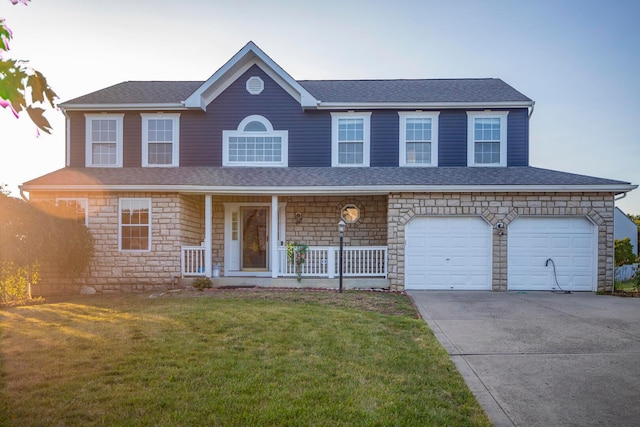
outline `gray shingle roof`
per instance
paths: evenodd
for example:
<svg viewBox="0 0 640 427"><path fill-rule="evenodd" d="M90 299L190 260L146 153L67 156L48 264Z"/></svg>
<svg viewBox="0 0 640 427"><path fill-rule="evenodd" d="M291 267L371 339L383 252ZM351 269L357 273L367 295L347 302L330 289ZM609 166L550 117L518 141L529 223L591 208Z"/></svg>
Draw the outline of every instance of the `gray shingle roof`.
<svg viewBox="0 0 640 427"><path fill-rule="evenodd" d="M523 186L545 187L552 186L562 187L565 192L567 187L593 187L594 191L603 187L626 187L631 185L627 182L593 177L531 167L507 167L485 168L459 167L418 168L386 167L354 168L334 168L326 167L304 168L183 167L179 168L139 168L65 168L27 182L22 187L27 191L54 187L75 186L99 189L103 187L115 187L133 190L139 187L169 187L186 191L220 191L236 189L240 192L255 189L267 189L284 193L290 188L305 188L312 192L321 188L341 190L383 187L389 191L401 191L408 188L424 187L425 191L437 191L432 187L439 186L497 187L495 191L508 187Z"/></svg>
<svg viewBox="0 0 640 427"><path fill-rule="evenodd" d="M500 79L429 79L407 80L346 80L298 81L302 86L322 102L347 102L351 103L384 102L511 102L527 102L531 100L510 86Z"/></svg>
<svg viewBox="0 0 640 427"><path fill-rule="evenodd" d="M70 104L148 104L179 103L184 100L204 83L200 81L126 81L65 102L61 105Z"/></svg>
<svg viewBox="0 0 640 427"><path fill-rule="evenodd" d="M464 102L531 102L530 99L499 79L420 79L418 80L337 80L299 81L300 84L316 98L323 102L352 103L383 102L399 103ZM192 81L130 81L117 84L65 102L60 105L97 104L176 104L186 100L204 82Z"/></svg>

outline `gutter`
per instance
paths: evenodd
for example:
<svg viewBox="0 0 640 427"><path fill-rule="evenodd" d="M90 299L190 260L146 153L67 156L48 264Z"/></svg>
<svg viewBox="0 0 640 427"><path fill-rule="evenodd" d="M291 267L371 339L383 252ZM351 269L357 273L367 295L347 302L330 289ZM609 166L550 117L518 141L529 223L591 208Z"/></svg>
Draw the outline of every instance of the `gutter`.
<svg viewBox="0 0 640 427"><path fill-rule="evenodd" d="M153 192L177 192L197 194L219 194L223 195L236 194L252 195L277 194L284 195L343 194L360 194L379 195L397 192L448 193L476 193L480 192L495 193L505 193L560 192L564 193L577 192L612 192L618 194L627 192L637 188L637 185L602 185L598 186L588 185L465 185L392 185L350 186L230 186L202 185L145 185L117 184L99 185L93 184L81 185L41 185L25 186L24 191L115 191L130 192L134 191Z"/></svg>

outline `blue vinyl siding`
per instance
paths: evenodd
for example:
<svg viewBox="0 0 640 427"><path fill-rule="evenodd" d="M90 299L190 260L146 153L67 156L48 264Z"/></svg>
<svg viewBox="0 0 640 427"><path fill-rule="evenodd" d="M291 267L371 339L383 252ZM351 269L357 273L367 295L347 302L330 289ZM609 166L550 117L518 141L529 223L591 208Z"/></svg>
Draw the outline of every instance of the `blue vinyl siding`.
<svg viewBox="0 0 640 427"><path fill-rule="evenodd" d="M516 110L511 110L508 116L507 138L508 142L507 161L508 166L529 166L529 121L527 109L518 109Z"/></svg>
<svg viewBox="0 0 640 427"><path fill-rule="evenodd" d="M443 167L462 166L467 166L467 115L465 110L443 110L439 116L438 162L438 165Z"/></svg>
<svg viewBox="0 0 640 427"><path fill-rule="evenodd" d="M222 134L224 130L234 130L245 117L256 114L266 117L276 130L288 130L288 163L290 167L331 167L331 115L329 111L303 110L298 102L273 80L260 68L254 65L226 89L207 107L207 111L196 110L180 112L180 166L222 166ZM399 116L397 110L371 110L370 167L395 167L399 165ZM444 167L465 167L467 163L467 110L440 110L439 120L438 165ZM529 136L528 109L511 109L508 118L508 137L507 166L528 166ZM141 119L140 112L125 112L123 135L123 166L128 167L141 167ZM83 112L69 112L70 124L71 150L70 154L71 166L82 168L85 164L85 118ZM250 95L246 90L246 80L252 76L259 76L264 82L264 91L259 95Z"/></svg>
<svg viewBox="0 0 640 427"><path fill-rule="evenodd" d="M399 148L398 144L399 132L399 115L395 110L388 111L373 111L371 118L370 147L370 167L381 167L398 166L399 162Z"/></svg>
<svg viewBox="0 0 640 427"><path fill-rule="evenodd" d="M253 66L242 76L233 83L208 106L206 113L189 113L181 115L181 166L222 166L222 130L235 130L240 122L246 117L252 115L262 115L270 121L275 130L288 130L288 155L290 167L331 166L331 118L329 112L304 112L298 102L257 66ZM252 76L259 76L264 82L264 91L259 95L250 95L246 90L246 80Z"/></svg>

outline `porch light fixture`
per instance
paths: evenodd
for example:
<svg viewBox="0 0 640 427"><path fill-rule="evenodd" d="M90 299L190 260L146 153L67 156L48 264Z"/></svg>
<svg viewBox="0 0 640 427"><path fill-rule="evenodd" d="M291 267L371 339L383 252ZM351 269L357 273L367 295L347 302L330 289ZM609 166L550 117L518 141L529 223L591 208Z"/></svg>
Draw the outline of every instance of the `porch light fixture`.
<svg viewBox="0 0 640 427"><path fill-rule="evenodd" d="M346 224L343 219L338 223L339 239L339 292L342 293L343 285L343 241Z"/></svg>

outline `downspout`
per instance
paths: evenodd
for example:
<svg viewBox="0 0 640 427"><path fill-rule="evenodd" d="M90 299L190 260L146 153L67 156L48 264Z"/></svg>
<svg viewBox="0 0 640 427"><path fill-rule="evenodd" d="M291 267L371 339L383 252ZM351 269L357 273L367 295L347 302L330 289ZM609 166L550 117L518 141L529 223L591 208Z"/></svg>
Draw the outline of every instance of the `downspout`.
<svg viewBox="0 0 640 427"><path fill-rule="evenodd" d="M624 198L627 196L627 192L623 192L621 196L615 197L614 198L614 203L619 200L625 199ZM615 289L615 260L614 263L613 269L614 273L614 281L612 287L611 293L613 296ZM615 225L614 226L615 228Z"/></svg>
<svg viewBox="0 0 640 427"><path fill-rule="evenodd" d="M531 118L534 111L535 105L535 101L532 101L531 108L530 108L528 117L529 119Z"/></svg>
<svg viewBox="0 0 640 427"><path fill-rule="evenodd" d="M29 202L29 200L24 193L24 189L23 191L22 186L19 186L19 190L21 198L26 202Z"/></svg>

